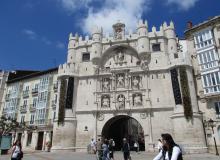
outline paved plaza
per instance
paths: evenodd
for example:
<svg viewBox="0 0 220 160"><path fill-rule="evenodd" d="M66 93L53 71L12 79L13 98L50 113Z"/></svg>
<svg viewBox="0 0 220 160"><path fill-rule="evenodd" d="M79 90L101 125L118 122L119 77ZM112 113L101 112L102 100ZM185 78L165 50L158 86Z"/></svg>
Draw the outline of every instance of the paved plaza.
<svg viewBox="0 0 220 160"><path fill-rule="evenodd" d="M36 153L24 153L24 157L23 160L96 160L96 156L91 154L84 153L66 152L43 152L40 152ZM210 154L194 154L190 155L184 155L184 160L220 160L220 157ZM137 154L133 152L131 153L132 159L133 160L152 160L156 153L150 153L142 152L138 154ZM123 160L123 157L121 152L116 152L115 155L115 160ZM0 157L0 160L9 160L10 158L10 156L8 155L4 155Z"/></svg>

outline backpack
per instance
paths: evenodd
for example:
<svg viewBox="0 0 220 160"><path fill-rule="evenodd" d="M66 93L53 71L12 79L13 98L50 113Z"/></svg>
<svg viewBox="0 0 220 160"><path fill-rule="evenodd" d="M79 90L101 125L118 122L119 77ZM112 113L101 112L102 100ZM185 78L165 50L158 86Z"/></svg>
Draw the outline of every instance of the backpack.
<svg viewBox="0 0 220 160"><path fill-rule="evenodd" d="M22 159L23 157L23 152L21 150L19 154L18 152L17 158L19 159Z"/></svg>

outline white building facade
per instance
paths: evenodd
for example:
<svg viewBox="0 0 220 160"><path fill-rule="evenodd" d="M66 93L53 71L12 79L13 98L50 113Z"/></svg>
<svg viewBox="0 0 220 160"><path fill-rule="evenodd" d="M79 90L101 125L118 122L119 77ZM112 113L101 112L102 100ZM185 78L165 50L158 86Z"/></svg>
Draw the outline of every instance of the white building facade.
<svg viewBox="0 0 220 160"><path fill-rule="evenodd" d="M188 44L187 46L190 54L192 58L195 79L197 91L199 109L203 112L203 120L207 122L210 118L214 121L215 125L214 130L214 135L209 125L205 124L206 137L209 150L214 152L215 148L214 144L213 137L215 137L217 146L220 150L220 62L220 16L217 16L203 22L188 29L185 33L187 40Z"/></svg>
<svg viewBox="0 0 220 160"><path fill-rule="evenodd" d="M69 38L67 62L59 66L58 75L58 106L56 110L56 117L53 129L53 145L52 150L65 150L84 151L92 138L96 139L101 138L113 138L116 143L116 149L120 150L122 142L122 138L127 138L131 146L136 140L139 142L141 150L152 151L161 133L168 133L172 134L176 141L183 146L184 150L189 153L203 153L207 151L205 136L203 130L202 114L199 111L193 77L193 67L191 63L191 58L186 50L187 45L187 41L179 41L176 37L175 30L173 22L163 24L157 30L155 26L149 32L147 22L139 21L136 33L126 33L126 26L122 23L116 23L113 27L114 36L104 35L101 27L95 27L93 30L91 40L87 36L83 41L82 37L74 36L70 34Z"/></svg>

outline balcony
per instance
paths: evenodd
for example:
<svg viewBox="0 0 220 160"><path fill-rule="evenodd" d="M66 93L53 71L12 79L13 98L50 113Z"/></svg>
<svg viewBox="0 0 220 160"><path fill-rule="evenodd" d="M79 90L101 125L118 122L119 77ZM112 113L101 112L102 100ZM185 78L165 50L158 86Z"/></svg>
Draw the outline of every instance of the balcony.
<svg viewBox="0 0 220 160"><path fill-rule="evenodd" d="M38 95L38 88L33 88L32 91L32 96L34 96Z"/></svg>
<svg viewBox="0 0 220 160"><path fill-rule="evenodd" d="M50 127L53 127L53 119L37 119L39 120L35 120L34 124L42 127L48 127L46 128Z"/></svg>
<svg viewBox="0 0 220 160"><path fill-rule="evenodd" d="M36 105L32 104L30 104L30 106L29 111L32 112L36 111Z"/></svg>
<svg viewBox="0 0 220 160"><path fill-rule="evenodd" d="M55 109L56 109L57 101L56 100L52 100L52 108Z"/></svg>
<svg viewBox="0 0 220 160"><path fill-rule="evenodd" d="M28 98L29 96L29 90L24 90L23 93L23 98Z"/></svg>
<svg viewBox="0 0 220 160"><path fill-rule="evenodd" d="M22 113L26 113L27 111L27 105L22 105L24 106L20 106L20 112Z"/></svg>
<svg viewBox="0 0 220 160"><path fill-rule="evenodd" d="M58 83L54 83L56 84L53 84L53 88L54 92L57 92L58 88Z"/></svg>
<svg viewBox="0 0 220 160"><path fill-rule="evenodd" d="M7 101L9 101L10 97L10 94L6 94L5 99Z"/></svg>

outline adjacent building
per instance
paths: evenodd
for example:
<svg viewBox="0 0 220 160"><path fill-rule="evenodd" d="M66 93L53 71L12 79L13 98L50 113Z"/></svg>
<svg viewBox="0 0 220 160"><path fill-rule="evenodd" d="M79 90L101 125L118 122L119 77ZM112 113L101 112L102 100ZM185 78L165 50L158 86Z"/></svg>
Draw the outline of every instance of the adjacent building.
<svg viewBox="0 0 220 160"><path fill-rule="evenodd" d="M53 121L55 118L56 111L57 93L57 73L59 69L55 68L44 71L16 71L10 72L8 77L6 89L4 95L3 103L1 108L1 112L3 116L12 118L17 120L17 122L24 123L29 126L34 126L35 130L17 130L12 132L12 142L15 139L21 140L23 148L26 149L31 148L29 149L45 150L45 146L47 142L52 142L53 128Z"/></svg>
<svg viewBox="0 0 220 160"><path fill-rule="evenodd" d="M5 90L7 78L8 78L8 72L1 70L0 71L0 110L3 102L2 98L3 100L3 95Z"/></svg>
<svg viewBox="0 0 220 160"><path fill-rule="evenodd" d="M193 26L189 21L188 28L185 32L185 34L187 41L188 52L191 57L194 70L194 75L196 84L198 101L199 108L203 115L203 120L207 122L210 119L214 120L216 125L214 128L214 134L217 144L220 150L220 16L216 16L205 21L197 25ZM213 135L211 128L205 123L205 129L208 148L211 150L214 150L214 146Z"/></svg>

